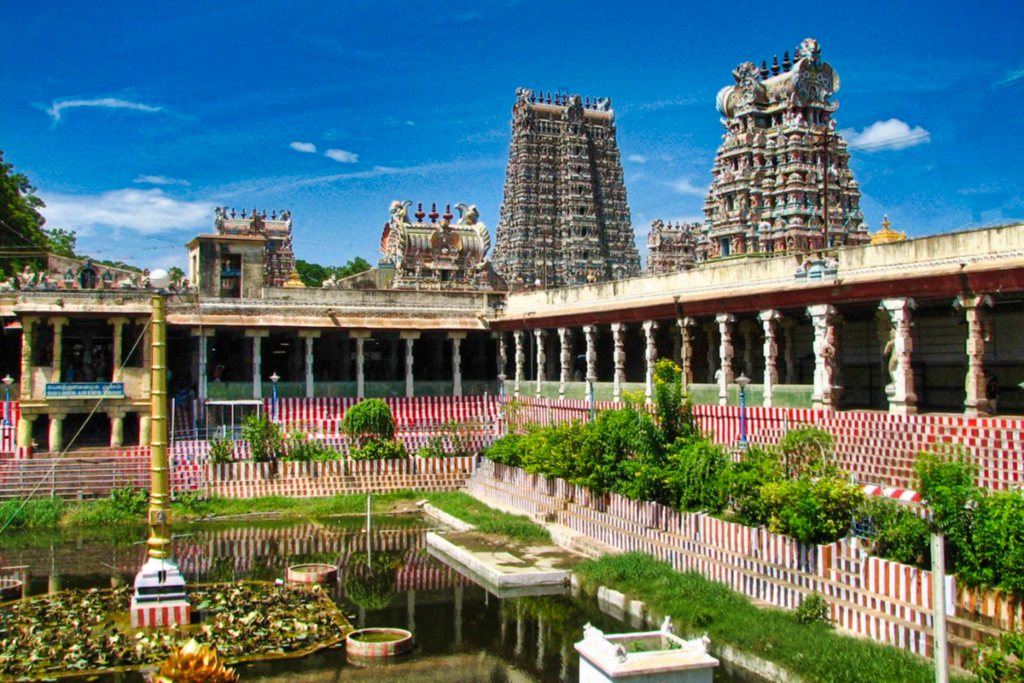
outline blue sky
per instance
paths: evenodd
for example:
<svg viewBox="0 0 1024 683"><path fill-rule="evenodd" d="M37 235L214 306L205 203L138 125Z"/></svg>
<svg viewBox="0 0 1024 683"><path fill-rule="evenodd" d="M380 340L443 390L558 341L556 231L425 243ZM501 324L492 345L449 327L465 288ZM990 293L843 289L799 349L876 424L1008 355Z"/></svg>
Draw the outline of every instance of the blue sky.
<svg viewBox="0 0 1024 683"><path fill-rule="evenodd" d="M77 229L82 252L150 267L186 264L184 242L199 232L211 232L214 205L292 210L298 258L334 265L360 255L373 263L391 199L478 204L483 222L496 227L509 141L510 110L517 86L612 98L632 215L641 250L651 219L697 219L722 131L713 99L738 63L772 58L813 36L842 79L836 122L856 145L852 165L864 195L862 204L872 231L888 213L896 229L919 235L1024 218L1024 49L1024 11L1020 2L930 3L718 3L565 1L379 2L104 2L8 3L0 41L0 149L37 186L50 227Z"/></svg>

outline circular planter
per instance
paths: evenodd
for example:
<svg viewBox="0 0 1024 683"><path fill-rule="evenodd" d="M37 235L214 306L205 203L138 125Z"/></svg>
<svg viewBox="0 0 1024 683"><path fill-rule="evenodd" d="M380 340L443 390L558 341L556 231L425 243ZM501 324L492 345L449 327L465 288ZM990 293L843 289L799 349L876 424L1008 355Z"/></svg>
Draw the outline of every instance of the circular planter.
<svg viewBox="0 0 1024 683"><path fill-rule="evenodd" d="M288 567L286 576L288 581L292 583L325 583L337 580L337 566L329 564L312 563L308 564L293 565Z"/></svg>
<svg viewBox="0 0 1024 683"><path fill-rule="evenodd" d="M406 630L397 628L367 628L351 632L346 638L346 652L351 657L370 659L377 659L391 657L407 653L411 651L414 645L412 633Z"/></svg>
<svg viewBox="0 0 1024 683"><path fill-rule="evenodd" d="M6 601L20 599L22 596L23 581L11 578L0 578L0 601Z"/></svg>

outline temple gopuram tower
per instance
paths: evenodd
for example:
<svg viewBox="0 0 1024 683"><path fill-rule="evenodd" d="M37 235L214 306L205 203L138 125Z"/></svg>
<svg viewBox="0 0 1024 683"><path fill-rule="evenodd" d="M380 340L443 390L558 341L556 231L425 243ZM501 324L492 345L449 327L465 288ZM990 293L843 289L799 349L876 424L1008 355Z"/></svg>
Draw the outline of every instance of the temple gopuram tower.
<svg viewBox="0 0 1024 683"><path fill-rule="evenodd" d="M712 170L713 179L704 205L707 222L697 248L697 260L751 253L801 252L869 241L859 204L860 189L848 166L849 153L832 117L839 104L832 99L841 84L838 76L829 64L821 61L818 41L808 38L799 45L794 62L786 52L781 66L775 57L771 67L745 62L732 71L736 83L719 91L716 104L726 130Z"/></svg>
<svg viewBox="0 0 1024 683"><path fill-rule="evenodd" d="M492 264L513 290L537 287L554 287L623 278L639 274L639 258L630 221L614 119L609 100L567 95L536 94L529 89L517 89L512 122L512 136L504 192Z"/></svg>

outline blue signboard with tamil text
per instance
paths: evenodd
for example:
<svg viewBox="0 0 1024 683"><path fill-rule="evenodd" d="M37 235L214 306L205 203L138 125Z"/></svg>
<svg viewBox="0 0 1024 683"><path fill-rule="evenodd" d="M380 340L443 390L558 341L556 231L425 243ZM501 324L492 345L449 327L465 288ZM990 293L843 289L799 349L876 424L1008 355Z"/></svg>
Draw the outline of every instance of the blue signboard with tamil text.
<svg viewBox="0 0 1024 683"><path fill-rule="evenodd" d="M45 393L46 399L97 399L104 398L119 399L125 397L124 382L76 382L74 383L47 383Z"/></svg>

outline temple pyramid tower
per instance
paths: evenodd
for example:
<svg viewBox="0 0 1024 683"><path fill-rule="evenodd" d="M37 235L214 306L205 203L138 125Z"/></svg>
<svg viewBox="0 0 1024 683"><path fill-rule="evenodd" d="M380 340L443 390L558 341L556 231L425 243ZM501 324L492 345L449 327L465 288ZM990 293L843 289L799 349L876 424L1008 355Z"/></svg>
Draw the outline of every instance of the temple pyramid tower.
<svg viewBox="0 0 1024 683"><path fill-rule="evenodd" d="M512 134L504 194L492 263L513 290L536 287L554 287L623 278L639 274L639 258L632 231L613 114L609 99L584 99L577 95L541 95L526 89L518 89L513 109Z"/></svg>
<svg viewBox="0 0 1024 683"><path fill-rule="evenodd" d="M840 86L839 75L822 58L818 42L810 37L799 45L794 61L786 51L780 64L776 56L770 68L764 60L759 68L748 60L732 71L735 84L720 89L716 103L726 130L712 169L713 178L705 203L705 223L668 225L659 220L653 222L648 243L650 251L646 270L651 273L681 271L707 260L749 254L798 254L870 241L860 208L860 188L849 167L850 154L832 116L840 106L833 98Z"/></svg>
<svg viewBox="0 0 1024 683"><path fill-rule="evenodd" d="M697 261L748 253L803 252L850 244L861 244L870 240L859 205L860 190L848 166L849 153L832 117L839 104L832 100L841 80L829 64L821 61L819 42L809 37L799 45L794 62L786 52L781 66L776 57L770 67L764 61L759 69L752 61L741 64L732 72L736 83L719 91L716 104L726 130L712 170L713 179L704 206L707 221L695 247Z"/></svg>

